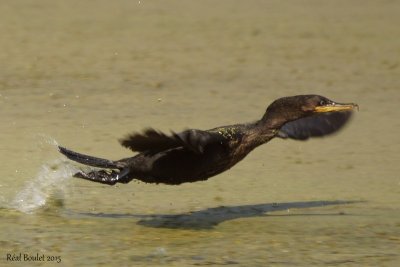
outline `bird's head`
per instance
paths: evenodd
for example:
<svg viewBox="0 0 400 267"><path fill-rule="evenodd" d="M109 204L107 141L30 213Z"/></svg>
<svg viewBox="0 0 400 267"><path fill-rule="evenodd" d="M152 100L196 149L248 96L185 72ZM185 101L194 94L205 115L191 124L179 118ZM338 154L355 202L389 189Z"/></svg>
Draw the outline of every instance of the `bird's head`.
<svg viewBox="0 0 400 267"><path fill-rule="evenodd" d="M267 110L262 120L272 120L274 124L280 124L300 119L301 118L324 113L344 111L350 111L359 106L353 103L338 103L327 98L319 95L298 95L294 96L280 98L276 100L268 106Z"/></svg>

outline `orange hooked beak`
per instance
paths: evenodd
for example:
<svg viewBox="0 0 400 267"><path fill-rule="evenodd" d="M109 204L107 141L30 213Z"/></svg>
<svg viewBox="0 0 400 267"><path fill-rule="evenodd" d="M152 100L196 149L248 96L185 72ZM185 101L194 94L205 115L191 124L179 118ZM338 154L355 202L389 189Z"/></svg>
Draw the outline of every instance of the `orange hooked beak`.
<svg viewBox="0 0 400 267"><path fill-rule="evenodd" d="M331 112L342 111L354 110L355 108L359 109L359 107L357 104L353 103L342 104L338 103L330 103L330 104L322 106L317 106L314 110L314 112L319 113Z"/></svg>

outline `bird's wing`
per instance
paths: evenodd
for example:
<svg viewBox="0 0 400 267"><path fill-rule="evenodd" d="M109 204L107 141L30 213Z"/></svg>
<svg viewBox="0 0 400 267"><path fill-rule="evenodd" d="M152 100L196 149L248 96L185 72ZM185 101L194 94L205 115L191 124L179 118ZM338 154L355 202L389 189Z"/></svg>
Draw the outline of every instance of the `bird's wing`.
<svg viewBox="0 0 400 267"><path fill-rule="evenodd" d="M155 153L169 149L180 147L184 147L195 153L203 153L206 146L210 144L221 143L225 141L224 137L217 133L191 129L178 133L171 132L173 134L168 135L150 128L145 130L143 133L134 133L121 140L120 141L121 145L137 152Z"/></svg>
<svg viewBox="0 0 400 267"><path fill-rule="evenodd" d="M287 123L283 125L280 129L277 136L285 139L288 138L298 140L306 140L311 137L320 137L331 134L337 131L343 127L350 118L353 112L350 111L343 111L339 112L335 112L325 113L308 117L303 118L293 121Z"/></svg>

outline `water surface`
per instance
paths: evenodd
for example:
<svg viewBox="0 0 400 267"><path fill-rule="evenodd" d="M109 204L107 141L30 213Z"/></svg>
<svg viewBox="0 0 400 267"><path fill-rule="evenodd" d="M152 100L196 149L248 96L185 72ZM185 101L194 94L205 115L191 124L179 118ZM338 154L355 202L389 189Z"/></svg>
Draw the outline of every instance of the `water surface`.
<svg viewBox="0 0 400 267"><path fill-rule="evenodd" d="M60 256L62 266L188 266L192 265L279 266L397 266L400 260L399 108L400 91L400 4L395 1L285 1L117 1L77 1L59 2L43 0L39 1L8 1L2 4L0 30L0 109L1 113L0 150L0 252L1 266L16 266L16 262L7 261L7 254ZM350 124L336 136L304 142L274 140L251 153L245 160L230 170L205 182L177 186L151 185L137 182L111 187L71 178L71 173L82 167L66 161L53 146L58 143L80 152L113 159L129 156L131 152L119 146L117 140L126 134L150 126L165 131L192 128L206 129L222 125L256 120L261 117L267 105L279 96L316 93L341 102L357 102L361 107ZM34 262L44 266L58 263Z"/></svg>

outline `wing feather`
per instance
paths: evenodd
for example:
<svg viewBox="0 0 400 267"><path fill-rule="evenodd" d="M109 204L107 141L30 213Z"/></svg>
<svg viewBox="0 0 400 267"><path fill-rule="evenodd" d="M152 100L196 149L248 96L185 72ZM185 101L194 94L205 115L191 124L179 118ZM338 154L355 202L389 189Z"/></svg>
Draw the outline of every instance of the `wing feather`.
<svg viewBox="0 0 400 267"><path fill-rule="evenodd" d="M349 120L353 112L349 111L343 111L339 112L334 112L321 114L303 118L293 121L287 123L282 126L278 133L278 137L284 138L284 139L288 138L298 140L306 140L312 137L321 137L332 134L336 132L342 128Z"/></svg>
<svg viewBox="0 0 400 267"><path fill-rule="evenodd" d="M155 153L166 150L179 147L184 147L195 153L203 153L206 146L220 142L220 143L224 141L223 136L217 133L191 129L178 133L171 132L173 133L171 135L167 135L159 131L150 128L141 133L134 133L120 140L121 145L130 149L138 152Z"/></svg>

